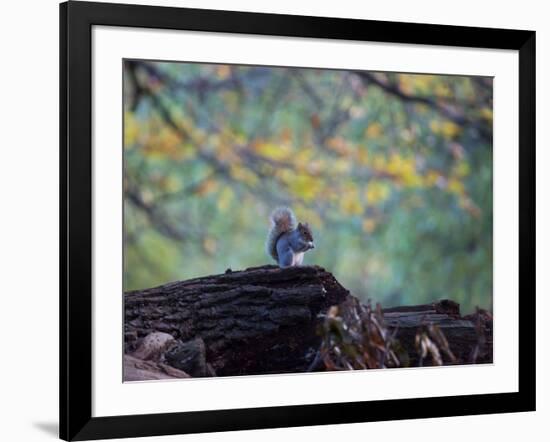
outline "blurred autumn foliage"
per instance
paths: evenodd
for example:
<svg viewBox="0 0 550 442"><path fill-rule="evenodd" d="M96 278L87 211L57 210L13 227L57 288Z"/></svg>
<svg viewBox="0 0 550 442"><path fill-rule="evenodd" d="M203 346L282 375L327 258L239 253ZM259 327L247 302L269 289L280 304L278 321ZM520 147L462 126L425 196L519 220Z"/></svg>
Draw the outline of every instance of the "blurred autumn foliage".
<svg viewBox="0 0 550 442"><path fill-rule="evenodd" d="M124 61L124 178L125 290L145 288L166 282L269 263L264 247L269 213L277 205L292 206L299 219L311 223L317 248L306 255L305 263L323 265L357 296L387 305L423 303L442 298L455 299L466 313L478 307L492 310L492 82L491 78L185 63Z"/></svg>

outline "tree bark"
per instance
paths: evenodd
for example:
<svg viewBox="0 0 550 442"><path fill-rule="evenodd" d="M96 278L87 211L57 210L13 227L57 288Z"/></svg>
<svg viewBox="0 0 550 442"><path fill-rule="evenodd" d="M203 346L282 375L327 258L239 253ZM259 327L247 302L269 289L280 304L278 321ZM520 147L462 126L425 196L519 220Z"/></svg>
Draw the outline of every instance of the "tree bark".
<svg viewBox="0 0 550 442"><path fill-rule="evenodd" d="M459 304L449 300L442 300L431 304L414 306L405 306L383 309L384 319L388 327L397 330L396 337L411 356L411 365L418 365L419 357L415 344L415 339L419 330L429 324L436 325L442 332L449 344L449 348L457 359L456 363L466 364L473 363L491 363L493 358L492 333L492 317L485 311L463 317L460 314Z"/></svg>
<svg viewBox="0 0 550 442"><path fill-rule="evenodd" d="M198 337L204 341L207 361L219 376L232 375L305 371L318 346L319 339L316 333L317 315L332 305L342 302L349 292L339 284L331 274L316 266L287 268L282 270L274 266L264 266L236 272L228 271L224 274L177 282L141 291L128 292L125 297L125 312L126 352L132 352L141 338L154 331L165 332L184 342Z"/></svg>
<svg viewBox="0 0 550 442"><path fill-rule="evenodd" d="M234 272L230 270L223 274L170 283L153 288L125 293L125 353L133 353L148 334L155 332L163 332L172 335L179 344L167 352L165 361L189 374L201 367L200 372L218 376L302 372L307 371L315 358L321 342L318 330L322 317L329 307L343 302L352 295L330 273L317 266L306 266L281 269L275 266L264 266ZM457 304L448 301L422 306L387 309L383 315L388 327L396 330L397 336L413 360L416 352L414 340L418 328L427 323L437 324L448 339L450 347L461 362L470 362L475 348L480 346L479 327L472 320L461 318ZM476 354L477 362L489 362L492 357L492 342L485 338L483 352L479 348ZM194 358L193 365L178 365L178 361L188 361Z"/></svg>

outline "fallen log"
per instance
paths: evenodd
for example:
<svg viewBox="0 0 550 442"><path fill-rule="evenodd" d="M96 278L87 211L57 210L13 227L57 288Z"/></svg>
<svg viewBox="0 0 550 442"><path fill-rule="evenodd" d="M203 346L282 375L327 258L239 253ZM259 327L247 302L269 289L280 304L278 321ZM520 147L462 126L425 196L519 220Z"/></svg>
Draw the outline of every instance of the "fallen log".
<svg viewBox="0 0 550 442"><path fill-rule="evenodd" d="M159 287L125 293L125 322L126 352L134 351L140 339L155 331L168 333L183 342L200 337L205 344L206 359L218 376L267 373L297 372L306 370L311 357L318 346L319 338L316 333L317 315L332 305L342 302L349 294L330 273L318 266L296 267L282 270L275 266L265 266L236 272L228 271L223 274L167 284Z"/></svg>
<svg viewBox="0 0 550 442"><path fill-rule="evenodd" d="M430 324L437 326L449 343L449 347L456 358L455 364L488 363L492 363L492 318L483 315L485 312L461 318L459 304L449 300L442 300L431 304L415 306L403 306L383 309L385 323L389 328L397 330L396 337L411 357L411 365L417 365L419 357L415 344L416 337L420 329Z"/></svg>
<svg viewBox="0 0 550 442"><path fill-rule="evenodd" d="M223 274L170 283L153 288L125 293L125 352L132 354L150 333L159 332L170 334L177 341L163 356L162 361L189 373L193 370L204 375L215 375L219 376L303 372L309 370L317 355L322 340L318 330L324 315L331 306L340 304L353 296L328 272L319 266L308 266L280 269L275 266L264 266L234 272L230 270ZM411 356L412 363L416 362L415 335L420 326L430 323L436 324L447 337L451 348L461 363L473 362L472 355L477 345L476 362L492 362L492 340L484 338L484 350L480 349L479 327L472 320L461 318L458 306L448 300L423 306L395 308L384 310L384 319L388 327L396 331L396 337Z"/></svg>

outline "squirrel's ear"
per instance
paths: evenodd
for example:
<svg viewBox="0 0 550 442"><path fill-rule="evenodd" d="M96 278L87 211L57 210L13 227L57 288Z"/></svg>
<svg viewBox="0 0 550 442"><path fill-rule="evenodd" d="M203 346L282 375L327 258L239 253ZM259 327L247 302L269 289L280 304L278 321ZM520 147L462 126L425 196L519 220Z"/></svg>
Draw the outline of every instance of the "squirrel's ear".
<svg viewBox="0 0 550 442"><path fill-rule="evenodd" d="M301 228L302 227L302 223L300 221L298 224L298 228Z"/></svg>

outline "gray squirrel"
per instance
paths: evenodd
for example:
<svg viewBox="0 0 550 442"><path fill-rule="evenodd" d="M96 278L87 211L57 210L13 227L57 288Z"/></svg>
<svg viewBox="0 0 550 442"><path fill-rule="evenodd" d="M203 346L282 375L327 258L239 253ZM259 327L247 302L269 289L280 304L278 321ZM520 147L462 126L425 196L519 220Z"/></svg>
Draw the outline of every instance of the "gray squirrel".
<svg viewBox="0 0 550 442"><path fill-rule="evenodd" d="M281 268L301 265L303 261L304 253L309 250L315 248L311 229L307 223L298 223L296 226L296 219L292 210L286 207L279 207L272 212L270 217L271 225L266 243L266 251L278 264Z"/></svg>

